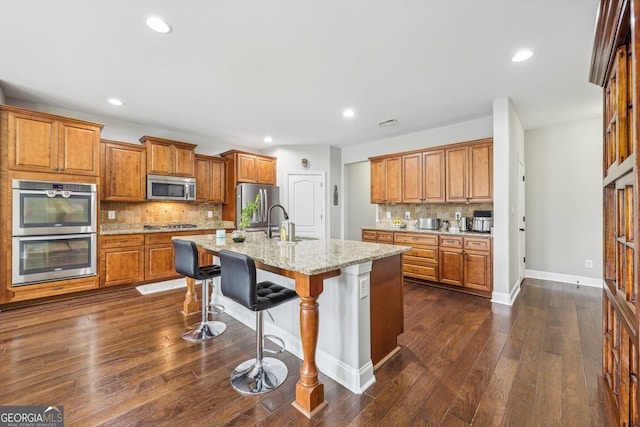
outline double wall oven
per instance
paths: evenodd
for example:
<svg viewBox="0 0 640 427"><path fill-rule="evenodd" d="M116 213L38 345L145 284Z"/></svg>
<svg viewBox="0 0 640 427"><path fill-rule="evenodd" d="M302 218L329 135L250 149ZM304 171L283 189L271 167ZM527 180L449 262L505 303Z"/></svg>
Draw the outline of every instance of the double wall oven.
<svg viewBox="0 0 640 427"><path fill-rule="evenodd" d="M12 286L20 286L71 278L95 275L97 262L96 248L97 214L96 184L89 184L17 180L12 180Z"/></svg>

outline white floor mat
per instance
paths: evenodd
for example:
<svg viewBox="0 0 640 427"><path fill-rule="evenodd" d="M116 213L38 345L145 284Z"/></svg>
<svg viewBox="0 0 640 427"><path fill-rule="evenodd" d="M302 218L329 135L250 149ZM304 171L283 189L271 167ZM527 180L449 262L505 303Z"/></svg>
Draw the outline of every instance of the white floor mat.
<svg viewBox="0 0 640 427"><path fill-rule="evenodd" d="M177 279L161 282L138 286L136 288L140 294L145 295L172 290L183 288L186 288L186 280L183 278Z"/></svg>

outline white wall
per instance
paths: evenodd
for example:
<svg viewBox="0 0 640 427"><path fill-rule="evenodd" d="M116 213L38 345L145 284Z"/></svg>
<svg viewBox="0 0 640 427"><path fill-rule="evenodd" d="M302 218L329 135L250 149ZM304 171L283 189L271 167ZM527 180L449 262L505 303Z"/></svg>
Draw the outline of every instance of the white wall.
<svg viewBox="0 0 640 427"><path fill-rule="evenodd" d="M361 229L364 227L370 227L376 224L377 213L376 205L370 203L370 192L368 191L370 186L370 163L367 161L345 165L345 199L348 200L349 208L346 212L345 225L345 239L350 240L361 240Z"/></svg>
<svg viewBox="0 0 640 427"><path fill-rule="evenodd" d="M494 204L493 265L494 288L492 301L504 304L512 304L517 296L520 283L518 257L518 222L516 217L518 197L517 179L518 175L518 160L524 160L524 131L516 112L508 98L494 99L493 106L494 194Z"/></svg>
<svg viewBox="0 0 640 427"><path fill-rule="evenodd" d="M527 276L539 276L544 273L551 279L556 274L558 280L585 283L587 278L594 278L597 283L601 283L602 268L602 123L600 119L589 120L527 131L525 147L526 151L526 239ZM585 259L593 260L593 269L585 268Z"/></svg>
<svg viewBox="0 0 640 427"><path fill-rule="evenodd" d="M286 203L288 197L286 188L287 178L287 173L305 171L322 171L326 173L326 185L325 204L326 210L325 235L334 238L339 238L342 224L340 213L340 206L336 207L332 205L333 184L340 186L342 180L340 174L340 150L326 145L307 146L309 145L292 146L277 146L262 151L266 154L277 157L277 182L280 187L281 202ZM309 161L307 169L303 167L301 161L304 157Z"/></svg>

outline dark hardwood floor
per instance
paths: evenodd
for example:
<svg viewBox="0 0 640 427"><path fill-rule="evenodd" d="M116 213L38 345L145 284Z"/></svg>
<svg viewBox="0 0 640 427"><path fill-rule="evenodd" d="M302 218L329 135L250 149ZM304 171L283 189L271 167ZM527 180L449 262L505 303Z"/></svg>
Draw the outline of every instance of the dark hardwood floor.
<svg viewBox="0 0 640 427"><path fill-rule="evenodd" d="M223 336L195 345L179 338L183 327L198 320L196 315L185 320L179 311L183 290L141 296L134 288L0 312L0 405L64 405L66 426L141 426L152 425L189 426L304 426L308 425L345 426L467 426L603 426L612 425L598 389L598 377L601 372L601 289L527 279L514 307L492 304L486 299L405 282L405 331L400 340L401 351L376 372L377 382L361 395L355 395L322 374L328 407L310 421L291 406L301 361L286 352L282 358L290 369L289 378L281 388L262 396L248 397L237 394L229 385L229 373L241 361L252 356L254 349L254 332L225 314L218 317L229 325Z"/></svg>

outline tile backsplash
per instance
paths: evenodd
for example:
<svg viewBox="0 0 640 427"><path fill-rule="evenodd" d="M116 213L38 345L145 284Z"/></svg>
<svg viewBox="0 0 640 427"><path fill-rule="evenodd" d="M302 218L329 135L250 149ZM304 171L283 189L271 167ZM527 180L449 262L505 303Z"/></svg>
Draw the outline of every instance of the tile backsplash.
<svg viewBox="0 0 640 427"><path fill-rule="evenodd" d="M113 224L117 223L136 224L175 223L194 223L206 221L221 221L222 213L222 205L216 204L207 204L188 202L144 202L140 203L118 202L106 201L108 202L101 202L100 211L100 218L101 224ZM108 219L108 211L115 211L115 219ZM213 211L213 217L208 219L207 212Z"/></svg>
<svg viewBox="0 0 640 427"><path fill-rule="evenodd" d="M393 221L387 218L387 212L390 212L391 218L397 217L405 220L405 213L410 211L411 220L423 217L433 217L451 221L455 220L455 212L461 212L462 216L473 218L473 210L493 210L493 203L472 203L468 204L464 203L444 203L438 204L434 203L432 204L408 204L378 205L378 214L377 223L382 224Z"/></svg>

